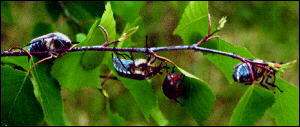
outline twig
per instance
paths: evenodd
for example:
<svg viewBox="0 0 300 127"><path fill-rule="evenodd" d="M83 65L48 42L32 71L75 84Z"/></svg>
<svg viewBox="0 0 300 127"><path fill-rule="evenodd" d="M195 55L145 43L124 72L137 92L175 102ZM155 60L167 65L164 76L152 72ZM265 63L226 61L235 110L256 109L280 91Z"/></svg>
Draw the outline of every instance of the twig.
<svg viewBox="0 0 300 127"><path fill-rule="evenodd" d="M237 59L241 60L243 62L247 62L256 64L267 65L267 63L260 62L254 61L250 59L244 58L233 53L230 53L202 47L197 47L196 45L193 45L189 46L178 46L158 47L154 47L148 48L148 50L147 52L147 48L115 48L111 47L95 46L91 46L75 47L68 52L85 51L113 51L132 52L148 53L155 52L166 51L179 50L192 50L205 52L217 54L231 57ZM10 56L27 56L27 53L23 51L15 51L11 52L7 51L3 51L2 53L1 51L1 57ZM30 52L31 55L44 54L48 54L49 51L46 51L42 52ZM65 50L52 50L58 53L61 53L67 51Z"/></svg>
<svg viewBox="0 0 300 127"><path fill-rule="evenodd" d="M104 32L105 36L106 42L109 42L109 37L108 32L103 26L99 25L97 26Z"/></svg>

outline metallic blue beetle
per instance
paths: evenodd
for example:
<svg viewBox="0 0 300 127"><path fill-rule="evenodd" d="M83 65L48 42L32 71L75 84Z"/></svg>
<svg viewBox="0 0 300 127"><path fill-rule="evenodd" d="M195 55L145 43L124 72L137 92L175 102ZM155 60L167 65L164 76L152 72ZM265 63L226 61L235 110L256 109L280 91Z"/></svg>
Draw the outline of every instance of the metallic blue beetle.
<svg viewBox="0 0 300 127"><path fill-rule="evenodd" d="M274 72L270 72L266 70L255 66L249 63L240 63L234 67L234 71L232 76L233 76L234 81L241 83L243 83L247 85L250 85L255 81L259 82L260 85L267 89L270 89L276 87L281 93L282 91L275 84L276 77L275 74L275 70L272 71ZM251 67L254 76L254 80L251 79L251 71L250 73L249 67ZM272 70L270 67L266 66L264 67Z"/></svg>

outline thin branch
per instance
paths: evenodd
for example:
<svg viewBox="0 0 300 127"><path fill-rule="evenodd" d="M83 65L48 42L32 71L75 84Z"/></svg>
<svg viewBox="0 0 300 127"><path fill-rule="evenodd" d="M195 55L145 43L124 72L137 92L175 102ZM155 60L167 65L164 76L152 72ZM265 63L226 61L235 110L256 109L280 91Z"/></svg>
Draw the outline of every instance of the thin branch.
<svg viewBox="0 0 300 127"><path fill-rule="evenodd" d="M247 62L256 64L267 65L267 63L260 62L254 61L250 59L244 58L233 53L224 52L212 49L210 49L202 47L197 47L196 45L193 45L189 46L178 46L158 47L153 47L146 49L148 48L115 48L111 47L95 46L91 46L75 47L68 52L85 51L113 51L132 52L147 53L155 56L152 52L168 51L177 50L192 50L205 52L217 54L231 57L239 60L243 62ZM8 56L25 56L29 55L25 52L23 51L15 51L11 52L7 51L3 51L2 53L1 51L1 57ZM42 52L30 52L31 55L44 54L48 54L49 51L46 51ZM54 52L61 53L67 51L67 49L63 50L53 50Z"/></svg>
<svg viewBox="0 0 300 127"><path fill-rule="evenodd" d="M108 32L103 26L99 25L97 26L104 32L105 36L106 42L109 42L109 37Z"/></svg>

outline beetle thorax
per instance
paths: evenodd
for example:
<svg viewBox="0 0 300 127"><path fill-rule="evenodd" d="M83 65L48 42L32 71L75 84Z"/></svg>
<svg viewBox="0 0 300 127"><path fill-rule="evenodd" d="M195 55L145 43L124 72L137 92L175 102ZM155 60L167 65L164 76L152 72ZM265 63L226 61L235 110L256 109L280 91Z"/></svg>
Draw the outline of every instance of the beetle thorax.
<svg viewBox="0 0 300 127"><path fill-rule="evenodd" d="M130 68L131 68L131 70L134 74L147 75L150 73L152 73L155 69L156 67L151 65L146 59L138 59L136 60L135 60L134 64L132 64Z"/></svg>

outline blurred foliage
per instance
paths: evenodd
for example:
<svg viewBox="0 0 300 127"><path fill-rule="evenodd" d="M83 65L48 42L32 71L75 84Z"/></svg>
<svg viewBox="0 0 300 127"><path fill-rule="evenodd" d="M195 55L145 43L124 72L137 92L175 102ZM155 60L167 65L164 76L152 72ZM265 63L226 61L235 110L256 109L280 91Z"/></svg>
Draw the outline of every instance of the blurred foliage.
<svg viewBox="0 0 300 127"><path fill-rule="evenodd" d="M299 61L299 29L299 2L208 2L208 9L212 19L212 25L217 24L219 19L224 16L227 16L227 22L219 34L222 39L233 44L247 48L254 56L267 61L286 62L296 59ZM95 20L102 16L107 2L13 2L1 1L1 51L6 50L13 46L22 46L28 43L32 38L51 32L58 31L64 33L69 36L72 40L76 40L76 33L82 33L87 34ZM121 85L125 82L110 80L103 87L106 89L110 97L110 113L105 110L108 104L104 102L103 96L96 90L89 87L77 91L73 91L63 88L61 92L63 100L66 119L73 125L111 125L109 117L115 117L120 120L113 122L123 124L123 117L126 125L157 125L157 121L152 119L146 120L131 92L126 89L128 87ZM117 37L122 34L125 30L133 27L139 25L139 29L130 40L125 40L124 45L130 45L136 47L145 47L145 36L148 36L148 42L150 46L160 46L183 45L185 40L174 34L173 33L178 24L188 2L184 1L172 1L164 2L156 1L154 2L122 2L123 6L117 2L111 2L114 19L116 20L116 31ZM186 71L200 78L208 83L216 95L215 107L209 117L204 123L204 125L227 125L230 121L233 110L248 87L237 83L230 84L227 80L228 76L223 74L213 63L201 54L190 51L171 51L157 53L168 58L169 58ZM161 89L162 80L165 75L154 77L150 83L157 98L156 100L162 113L169 122L167 125L197 125L197 123L180 105L164 96ZM297 62L295 66L281 75L283 79L299 87L299 62ZM265 113L260 120L256 121L254 125L274 125L275 120ZM60 67L64 65L69 66L73 65L73 63L54 61L58 63L56 68L59 73L69 69ZM58 74L57 77L64 78L62 74ZM276 116L272 111L270 111L271 116ZM143 54L133 54L137 57ZM107 70L100 70L106 73ZM178 57L179 52L181 57Z"/></svg>

